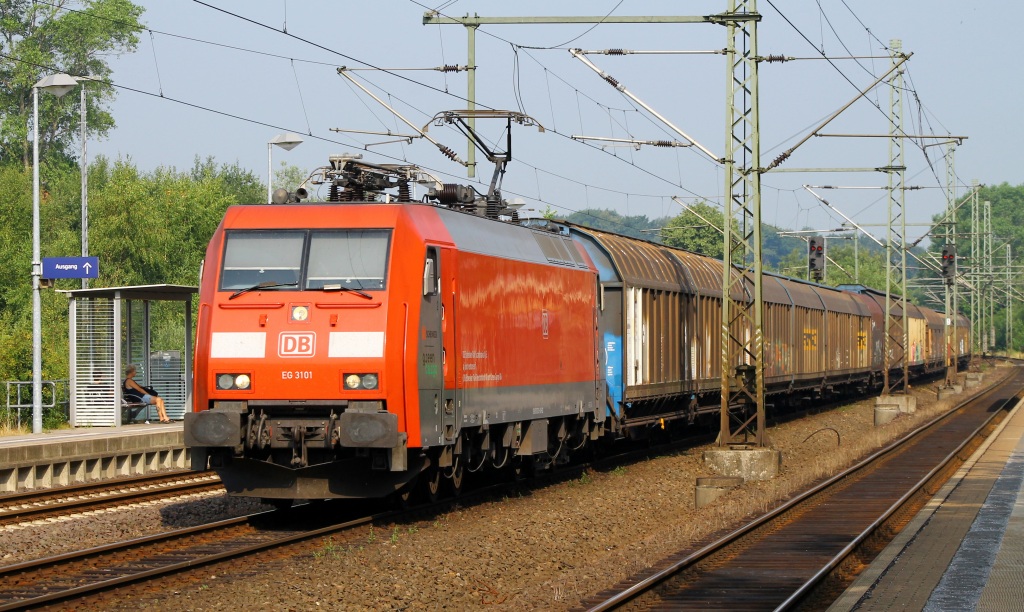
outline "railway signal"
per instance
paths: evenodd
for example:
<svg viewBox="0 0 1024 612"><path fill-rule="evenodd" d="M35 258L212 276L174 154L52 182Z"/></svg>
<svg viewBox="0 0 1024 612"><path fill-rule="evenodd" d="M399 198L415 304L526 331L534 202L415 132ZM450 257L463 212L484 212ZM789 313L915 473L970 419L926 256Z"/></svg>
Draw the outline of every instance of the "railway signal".
<svg viewBox="0 0 1024 612"><path fill-rule="evenodd" d="M941 275L947 285L952 285L956 274L956 249L954 244L946 244L942 250Z"/></svg>
<svg viewBox="0 0 1024 612"><path fill-rule="evenodd" d="M808 258L808 278L815 281L820 281L823 279L825 267L825 251L824 246L825 242L822 237L810 237L808 240L809 245Z"/></svg>

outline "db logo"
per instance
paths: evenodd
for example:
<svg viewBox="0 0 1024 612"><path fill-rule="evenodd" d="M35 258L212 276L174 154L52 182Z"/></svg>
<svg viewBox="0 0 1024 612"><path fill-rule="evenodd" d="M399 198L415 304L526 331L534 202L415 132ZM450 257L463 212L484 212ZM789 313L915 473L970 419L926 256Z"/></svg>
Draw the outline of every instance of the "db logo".
<svg viewBox="0 0 1024 612"><path fill-rule="evenodd" d="M314 355L315 351L315 333L307 332L284 332L279 335L278 351L278 355L282 357L310 357Z"/></svg>

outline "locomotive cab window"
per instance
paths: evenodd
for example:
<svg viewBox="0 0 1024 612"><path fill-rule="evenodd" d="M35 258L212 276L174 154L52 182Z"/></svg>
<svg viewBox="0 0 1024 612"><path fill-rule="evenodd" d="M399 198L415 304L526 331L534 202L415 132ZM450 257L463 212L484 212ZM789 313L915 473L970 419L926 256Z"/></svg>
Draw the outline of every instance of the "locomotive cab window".
<svg viewBox="0 0 1024 612"><path fill-rule="evenodd" d="M300 279L301 264L305 231L264 231L228 232L226 240L220 286L220 290L238 290L260 285L261 283L297 286Z"/></svg>
<svg viewBox="0 0 1024 612"><path fill-rule="evenodd" d="M381 290L385 288L385 283L390 234L387 230L347 230L343 231L311 231L307 273L305 289L322 289L328 285L339 285L344 288L362 290Z"/></svg>
<svg viewBox="0 0 1024 612"><path fill-rule="evenodd" d="M219 290L242 292L255 289L314 290L334 289L381 290L385 288L390 239L390 231L377 229L360 229L356 230L256 230L227 232Z"/></svg>

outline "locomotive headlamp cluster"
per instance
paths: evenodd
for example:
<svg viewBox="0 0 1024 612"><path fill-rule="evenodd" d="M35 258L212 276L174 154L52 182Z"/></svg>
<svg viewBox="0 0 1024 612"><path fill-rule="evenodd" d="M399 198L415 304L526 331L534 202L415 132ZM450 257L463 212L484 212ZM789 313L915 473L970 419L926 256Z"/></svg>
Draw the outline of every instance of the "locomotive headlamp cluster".
<svg viewBox="0 0 1024 612"><path fill-rule="evenodd" d="M224 373L216 375L217 390L245 390L250 388L251 384L251 378L249 374L235 374Z"/></svg>
<svg viewBox="0 0 1024 612"><path fill-rule="evenodd" d="M376 389L378 385L378 376L374 373L367 373L363 374L343 374L344 387L348 390L369 390Z"/></svg>

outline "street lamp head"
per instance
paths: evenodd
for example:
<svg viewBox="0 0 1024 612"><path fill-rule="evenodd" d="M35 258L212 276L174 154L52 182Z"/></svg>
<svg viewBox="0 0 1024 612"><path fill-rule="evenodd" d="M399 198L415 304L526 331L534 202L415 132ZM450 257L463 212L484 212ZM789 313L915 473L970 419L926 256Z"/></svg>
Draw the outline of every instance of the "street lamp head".
<svg viewBox="0 0 1024 612"><path fill-rule="evenodd" d="M44 90L58 97L60 97L67 93L76 86L78 82L74 77L61 73L62 74L48 75L34 85L35 88Z"/></svg>
<svg viewBox="0 0 1024 612"><path fill-rule="evenodd" d="M303 138L296 134L290 132L277 135L270 140L268 144L276 145L287 151L290 151L303 142Z"/></svg>

